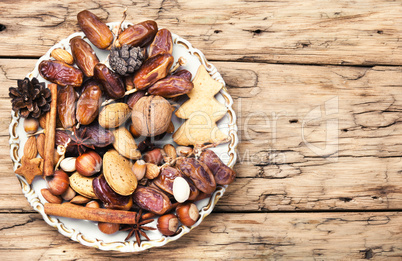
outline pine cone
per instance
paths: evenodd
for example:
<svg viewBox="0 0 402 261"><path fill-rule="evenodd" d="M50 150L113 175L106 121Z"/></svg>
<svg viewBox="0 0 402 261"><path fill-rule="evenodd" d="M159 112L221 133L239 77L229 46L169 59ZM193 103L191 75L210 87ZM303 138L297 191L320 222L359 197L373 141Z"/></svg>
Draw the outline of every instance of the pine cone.
<svg viewBox="0 0 402 261"><path fill-rule="evenodd" d="M12 100L12 109L15 111L20 111L20 116L26 118L29 116L36 118L38 118L45 112L50 111L51 94L50 89L46 88L44 82L39 82L35 77L30 81L28 77L23 80L18 80L17 82L18 88L10 87L9 90L9 95Z"/></svg>
<svg viewBox="0 0 402 261"><path fill-rule="evenodd" d="M130 47L124 44L120 48L112 47L109 58L109 63L112 69L117 73L122 76L127 76L140 68L144 59L143 50L139 47Z"/></svg>

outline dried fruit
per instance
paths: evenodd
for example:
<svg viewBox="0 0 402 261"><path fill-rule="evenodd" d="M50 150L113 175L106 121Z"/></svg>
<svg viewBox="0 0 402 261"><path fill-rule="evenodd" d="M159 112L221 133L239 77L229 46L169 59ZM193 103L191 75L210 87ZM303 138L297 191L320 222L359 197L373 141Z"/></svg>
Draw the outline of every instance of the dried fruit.
<svg viewBox="0 0 402 261"><path fill-rule="evenodd" d="M121 33L119 35L116 44L118 46L126 44L126 45L143 47L149 44L154 38L158 30L157 23L151 20L148 20L137 24L132 25L127 28Z"/></svg>
<svg viewBox="0 0 402 261"><path fill-rule="evenodd" d="M112 47L109 58L109 63L112 69L117 73L122 76L127 76L140 68L144 59L144 51L139 47L130 47L127 45L122 45L121 48L116 47Z"/></svg>
<svg viewBox="0 0 402 261"><path fill-rule="evenodd" d="M154 39L149 48L149 57L153 56L159 53L165 52L171 54L172 54L173 49L173 45L172 36L169 30L167 29L160 29L155 36Z"/></svg>
<svg viewBox="0 0 402 261"><path fill-rule="evenodd" d="M111 98L116 99L122 98L123 97L125 93L125 89L124 84L121 78L117 74L112 71L105 65L101 63L98 63L94 68L94 78L100 82L102 84L104 92Z"/></svg>
<svg viewBox="0 0 402 261"><path fill-rule="evenodd" d="M201 154L199 160L204 163L210 169L214 176L216 183L222 185L227 185L233 182L236 176L236 173L232 169L225 165L215 153L211 150L204 150Z"/></svg>
<svg viewBox="0 0 402 261"><path fill-rule="evenodd" d="M162 79L168 75L169 70L172 65L174 60L172 55L168 53L160 53L156 55L147 59L143 64L139 70L135 72L134 77L134 86L139 90L145 90L159 80Z"/></svg>
<svg viewBox="0 0 402 261"><path fill-rule="evenodd" d="M177 169L173 167L170 166L166 166L168 167L163 168L160 173L158 177L153 180L153 184L154 184L159 188L165 192L171 195L173 195L173 183L176 178L182 176L182 173Z"/></svg>
<svg viewBox="0 0 402 261"><path fill-rule="evenodd" d="M100 87L96 81L92 80L86 82L83 88L81 95L78 100L77 105L76 117L78 122L83 125L89 125L95 120L99 113L99 108L101 104L102 91Z"/></svg>
<svg viewBox="0 0 402 261"><path fill-rule="evenodd" d="M116 193L108 184L106 180L103 175L101 175L93 180L93 185L94 191L97 196L102 202L103 203L105 208L128 210L131 208L133 202L131 196L123 196Z"/></svg>
<svg viewBox="0 0 402 261"><path fill-rule="evenodd" d="M202 162L201 162L194 158L179 158L176 163L176 167L185 175L191 179L199 190L207 194L212 193L216 188L216 183L213 175L206 165Z"/></svg>
<svg viewBox="0 0 402 261"><path fill-rule="evenodd" d="M57 107L58 117L63 127L63 128L67 129L70 128L76 124L76 106L75 102L77 97L76 92L75 92L73 87L69 86L66 86L61 88L58 92L57 103Z"/></svg>
<svg viewBox="0 0 402 261"><path fill-rule="evenodd" d="M158 189L153 188L149 187L140 187L133 193L133 199L136 204L141 208L149 211L158 215L162 215L168 211L171 207L171 203L169 199L163 192Z"/></svg>
<svg viewBox="0 0 402 261"><path fill-rule="evenodd" d="M143 97L134 105L132 112L132 121L134 129L140 134L144 136L155 136L164 133L168 127L170 123L172 114L172 107L168 101L161 97L152 95Z"/></svg>
<svg viewBox="0 0 402 261"><path fill-rule="evenodd" d="M174 74L167 77L158 81L154 84L148 89L148 93L154 95L159 95L166 98L171 98L179 96L188 93L192 90L194 86L191 80L191 75L189 80L187 78L187 74L182 73L178 75ZM184 77L180 75L186 76Z"/></svg>
<svg viewBox="0 0 402 261"><path fill-rule="evenodd" d="M9 94L12 104L12 109L16 112L20 111L20 116L26 118L31 115L34 118L39 118L41 115L50 110L51 94L50 90L45 87L45 82L39 82L34 76L30 81L28 77L23 80L18 80L17 82L18 88L10 87L9 90Z"/></svg>
<svg viewBox="0 0 402 261"><path fill-rule="evenodd" d="M57 84L63 86L69 85L73 87L78 87L82 85L83 79L83 75L82 71L63 62L52 60L43 60L39 65L39 72L42 77L49 81Z"/></svg>
<svg viewBox="0 0 402 261"><path fill-rule="evenodd" d="M109 28L94 14L87 10L85 10L78 13L77 18L79 25L81 29L90 41L97 47L101 49L105 49L110 46L113 40L113 35Z"/></svg>
<svg viewBox="0 0 402 261"><path fill-rule="evenodd" d="M57 49L53 49L50 55L50 56L56 60L63 62L64 62L71 65L74 63L74 59L71 54L67 51L63 49L59 48L55 48Z"/></svg>
<svg viewBox="0 0 402 261"><path fill-rule="evenodd" d="M96 54L90 45L84 40L80 37L78 36L71 39L70 43L72 54L77 65L81 70L87 77L92 77L94 73L94 69L95 65L99 63L99 60Z"/></svg>
<svg viewBox="0 0 402 261"><path fill-rule="evenodd" d="M156 165L161 165L163 162L163 157L161 151L161 149L157 148L154 149L146 152L143 157L144 161L148 163L152 163Z"/></svg>
<svg viewBox="0 0 402 261"><path fill-rule="evenodd" d="M134 106L138 101L138 100L144 96L145 96L146 91L136 91L136 92L129 95L127 101L128 102L126 102L130 109L132 109Z"/></svg>

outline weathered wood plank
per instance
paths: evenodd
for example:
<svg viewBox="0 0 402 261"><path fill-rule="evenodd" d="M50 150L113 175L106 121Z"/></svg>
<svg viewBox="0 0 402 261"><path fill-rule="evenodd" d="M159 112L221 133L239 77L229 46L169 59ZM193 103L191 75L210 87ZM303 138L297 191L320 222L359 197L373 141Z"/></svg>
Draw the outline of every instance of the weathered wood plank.
<svg viewBox="0 0 402 261"><path fill-rule="evenodd" d="M223 0L218 2L214 1L175 1L171 0L147 1L135 1L123 0L118 3L108 0L92 2L66 1L59 3L50 0L33 2L25 0L15 1L0 1L0 16L6 29L0 32L0 56L41 56L54 44L79 29L76 20L76 14L83 9L89 9L107 21L119 21L124 5L129 7L127 21L137 22L148 19L155 19L161 27L169 28L173 32L184 37L206 53L208 59L219 60L262 61L272 63L339 64L370 65L375 64L402 65L402 56L399 51L401 44L399 40L402 30L402 7L398 1L376 0L359 0L355 1L341 0L322 1L316 0L297 2L290 2L286 0L272 1Z"/></svg>
<svg viewBox="0 0 402 261"><path fill-rule="evenodd" d="M400 260L402 256L402 248L400 243L402 239L402 217L400 212L379 213L335 213L237 214L213 214L206 218L201 225L180 239L160 248L156 248L137 254L128 253L106 252L83 246L64 237L42 220L39 214L0 214L0 234L2 239L0 245L0 253L3 260L26 260L26 256L31 260L47 260L51 259L64 260L85 260L89 259L108 260L114 257L129 259L136 257L147 260L171 259L198 259L206 260L249 259L268 260L275 259L332 260L359 259Z"/></svg>
<svg viewBox="0 0 402 261"><path fill-rule="evenodd" d="M379 67L367 68L322 66L278 65L222 62L215 64L226 80L229 90L235 101L234 108L238 117L239 134L241 142L238 148L239 161L235 168L239 177L216 207L220 211L320 210L337 209L401 209L402 205L402 180L400 176L402 143L399 142L402 134L402 126L400 120L402 109L402 96L401 91L402 69L398 67ZM0 194L3 198L0 202L0 210L5 211L30 211L31 209L21 194L18 182L13 175L7 147L10 104L7 99L7 88L1 88L0 96L5 101L0 104L0 115L4 115L0 122L0 137L2 149L0 153L0 180L4 187ZM0 60L0 79L5 86L15 86L15 79L23 77L33 66L35 60L6 60ZM310 121L309 114L317 108L321 117ZM335 127L334 136L327 137L326 132ZM329 108L335 98L335 111ZM326 122L333 124L328 127Z"/></svg>

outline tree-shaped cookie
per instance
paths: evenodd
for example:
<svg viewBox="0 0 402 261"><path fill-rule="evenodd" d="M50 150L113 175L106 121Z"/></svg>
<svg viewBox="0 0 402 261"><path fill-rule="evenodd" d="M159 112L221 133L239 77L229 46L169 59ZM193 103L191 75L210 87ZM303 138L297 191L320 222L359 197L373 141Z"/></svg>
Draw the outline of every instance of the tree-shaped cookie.
<svg viewBox="0 0 402 261"><path fill-rule="evenodd" d="M218 143L228 138L229 137L218 129L216 122L226 114L227 108L222 104L216 100L215 95L219 92L223 85L211 77L202 64L198 69L197 73L193 81L194 87L188 94L189 98L176 112L176 116L183 119L187 119L178 129L173 136L173 140L180 145L201 145L207 143Z"/></svg>

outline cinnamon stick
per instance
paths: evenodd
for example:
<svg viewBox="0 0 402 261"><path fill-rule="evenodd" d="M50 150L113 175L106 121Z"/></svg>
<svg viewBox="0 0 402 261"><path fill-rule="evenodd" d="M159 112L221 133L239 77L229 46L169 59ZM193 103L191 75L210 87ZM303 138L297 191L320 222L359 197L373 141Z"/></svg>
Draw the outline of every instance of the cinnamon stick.
<svg viewBox="0 0 402 261"><path fill-rule="evenodd" d="M44 176L49 176L53 174L54 170L54 153L56 124L57 108L57 84L49 84L48 87L51 92L51 98L50 111L47 116L46 121L46 133L45 137L44 168Z"/></svg>
<svg viewBox="0 0 402 261"><path fill-rule="evenodd" d="M44 203L44 210L46 214L51 215L79 219L101 222L115 223L120 224L136 224L136 216L137 212L118 210L111 209L93 208L80 206L69 203L60 204L48 203Z"/></svg>

